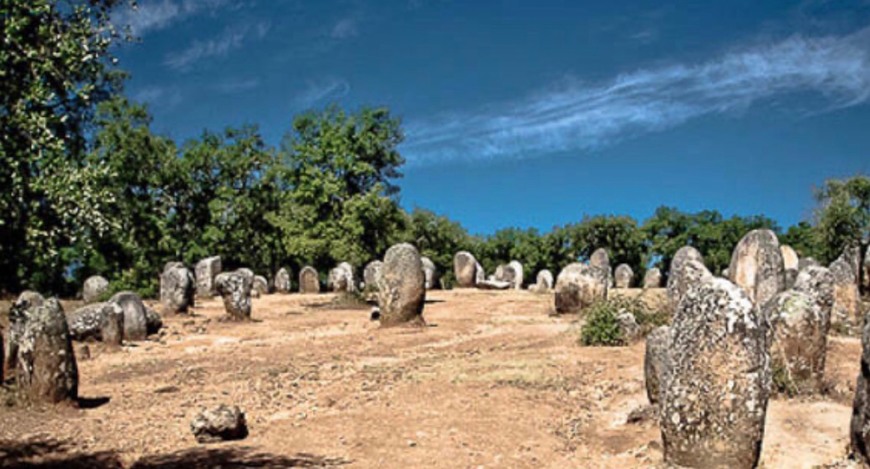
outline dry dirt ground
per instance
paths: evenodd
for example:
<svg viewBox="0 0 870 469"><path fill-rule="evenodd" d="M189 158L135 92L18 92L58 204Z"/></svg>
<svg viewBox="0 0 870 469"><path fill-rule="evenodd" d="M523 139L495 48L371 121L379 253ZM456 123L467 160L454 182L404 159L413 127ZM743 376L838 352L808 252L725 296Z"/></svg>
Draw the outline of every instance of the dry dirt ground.
<svg viewBox="0 0 870 469"><path fill-rule="evenodd" d="M381 330L369 318L369 308L330 306L333 295L270 295L254 301L253 323L223 323L224 310L219 300L202 301L193 315L168 318L161 337L111 352L91 343L89 359L78 344L81 408L22 409L11 405L0 409L0 467L134 467L138 468L331 466L416 468L421 467L466 468L489 467L546 468L593 467L623 468L660 466L662 458L660 435L654 419L627 424L628 414L646 405L643 377L643 342L626 347L599 348L578 346L580 324L572 317L549 317L553 295L462 290L429 292L424 315L430 325L426 328ZM829 394L801 400L774 399L769 406L762 459L764 467L811 467L843 460L847 449L851 399L858 370L861 343L855 338L832 338L828 356ZM206 445L196 444L188 425L198 410L223 403L241 406L247 415L250 435L243 441Z"/></svg>

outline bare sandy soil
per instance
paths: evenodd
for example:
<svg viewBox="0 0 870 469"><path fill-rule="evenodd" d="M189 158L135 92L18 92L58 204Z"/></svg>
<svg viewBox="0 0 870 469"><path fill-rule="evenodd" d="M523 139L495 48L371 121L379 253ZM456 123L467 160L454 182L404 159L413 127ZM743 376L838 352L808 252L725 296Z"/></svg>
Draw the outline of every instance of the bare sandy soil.
<svg viewBox="0 0 870 469"><path fill-rule="evenodd" d="M528 292L429 291L425 314L428 328L380 330L369 318L369 309L328 307L333 295L270 295L254 301L254 322L242 324L219 321L225 315L219 299L202 302L191 317L169 317L161 337L112 352L90 343L90 359L77 344L81 382L82 408L25 409L13 406L0 409L0 467L277 467L304 466L477 468L656 467L662 460L660 436L655 418L627 424L628 414L647 405L643 381L643 343L609 349L578 346L579 324L573 317L550 317L552 297ZM851 400L859 364L860 342L852 338L831 338L828 357L829 394L817 398L793 400L774 399L769 406L763 453L763 467L810 467L842 461L847 451ZM188 425L199 409L223 403L240 406L246 413L251 434L243 441L206 445L196 444Z"/></svg>

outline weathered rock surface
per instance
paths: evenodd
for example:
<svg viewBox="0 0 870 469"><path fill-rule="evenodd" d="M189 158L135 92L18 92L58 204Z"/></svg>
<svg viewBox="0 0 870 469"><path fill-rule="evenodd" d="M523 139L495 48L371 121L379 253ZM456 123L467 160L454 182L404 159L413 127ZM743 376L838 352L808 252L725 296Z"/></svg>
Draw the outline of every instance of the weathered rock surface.
<svg viewBox="0 0 870 469"><path fill-rule="evenodd" d="M34 308L41 306L45 303L45 298L39 293L27 290L21 293L15 301L10 309L8 316L8 324L4 349L4 367L11 372L17 369L18 362L18 356L19 346L24 329L27 317L27 312Z"/></svg>
<svg viewBox="0 0 870 469"><path fill-rule="evenodd" d="M613 278L608 251L603 248L597 248L592 254L589 259L589 266L595 268L597 276L606 284L607 288L613 286Z"/></svg>
<svg viewBox="0 0 870 469"><path fill-rule="evenodd" d="M254 276L252 287L252 290L257 292L258 297L269 293L269 289L268 280L263 276L256 275L258 276Z"/></svg>
<svg viewBox="0 0 870 469"><path fill-rule="evenodd" d="M853 409L850 427L850 436L851 450L854 456L866 466L870 465L870 317L866 317L864 323L862 338L862 354L860 360L860 367L853 404Z"/></svg>
<svg viewBox="0 0 870 469"><path fill-rule="evenodd" d="M328 278L328 286L331 292L351 293L356 291L356 288L354 274L352 266L346 262L342 262L330 271Z"/></svg>
<svg viewBox="0 0 870 469"><path fill-rule="evenodd" d="M57 403L67 401L74 402L78 396L78 369L65 316L60 303L53 297L37 305L30 303L16 303L12 308L15 312L9 314L23 319L23 326L18 343L17 372L19 389L27 400L36 403Z"/></svg>
<svg viewBox="0 0 870 469"><path fill-rule="evenodd" d="M483 270L478 268L479 264L475 258L471 253L464 251L460 251L454 255L454 271L457 287L462 288L473 288L479 279L479 272Z"/></svg>
<svg viewBox="0 0 870 469"><path fill-rule="evenodd" d="M862 319L860 295L855 279L855 275L849 263L841 256L828 267L833 277L834 285L833 292L834 300L831 315L831 320L832 324L840 324L859 325Z"/></svg>
<svg viewBox="0 0 870 469"><path fill-rule="evenodd" d="M123 311L124 319L124 332L123 336L126 341L137 341L146 340L148 333L148 322L146 308L140 296L133 292L120 292L111 297L109 302L117 304Z"/></svg>
<svg viewBox="0 0 870 469"><path fill-rule="evenodd" d="M215 256L203 259L195 266L195 274L197 289L197 295L204 298L211 298L217 294L216 287L214 283L215 279L222 271L222 264L220 256Z"/></svg>
<svg viewBox="0 0 870 469"><path fill-rule="evenodd" d="M282 268L278 270L275 276L275 289L277 293L286 294L292 292L292 286L291 273L288 268Z"/></svg>
<svg viewBox="0 0 870 469"><path fill-rule="evenodd" d="M807 257L799 259L798 270L801 271L808 267L813 266L822 266L818 261L811 257Z"/></svg>
<svg viewBox="0 0 870 469"><path fill-rule="evenodd" d="M784 269L789 270L789 269L798 270L799 268L799 257L792 247L788 245L781 245L780 248L781 254L783 261Z"/></svg>
<svg viewBox="0 0 870 469"><path fill-rule="evenodd" d="M105 302L86 305L70 314L67 318L71 338L78 341L93 340L103 341L113 345L120 345L123 339L124 329L124 311L117 303Z"/></svg>
<svg viewBox="0 0 870 469"><path fill-rule="evenodd" d="M440 288L440 273L437 267L431 259L427 257L421 257L425 278L425 287L427 290Z"/></svg>
<svg viewBox="0 0 870 469"><path fill-rule="evenodd" d="M634 280L634 273L630 266L626 264L621 264L617 266L614 272L614 280L615 288L624 289L631 288Z"/></svg>
<svg viewBox="0 0 870 469"><path fill-rule="evenodd" d="M764 431L765 417L771 381L765 322L744 290L725 279L710 277L690 287L679 304L672 328L671 373L663 389L660 419L666 465L693 467L753 468L758 464Z"/></svg>
<svg viewBox="0 0 870 469"><path fill-rule="evenodd" d="M662 284L662 275L660 269L656 268L651 268L646 271L644 278L643 284L643 288L661 288Z"/></svg>
<svg viewBox="0 0 870 469"><path fill-rule="evenodd" d="M245 415L237 406L233 406L219 405L218 407L200 412L191 422L191 429L197 442L204 443L243 439L248 436L248 430Z"/></svg>
<svg viewBox="0 0 870 469"><path fill-rule="evenodd" d="M676 272L671 272L673 276L669 278L667 295L674 312L679 308L679 304L685 296L687 291L694 286L708 279L714 277L702 262L695 260L689 260L681 266L680 270Z"/></svg>
<svg viewBox="0 0 870 469"><path fill-rule="evenodd" d="M299 279L299 285L300 293L320 293L320 282L318 273L312 266L305 266L300 270Z"/></svg>
<svg viewBox="0 0 870 469"><path fill-rule="evenodd" d="M829 318L812 295L799 291L789 290L776 296L762 308L770 326L772 340L770 344L771 366L779 384L786 387L788 393L809 394L821 391L824 375Z"/></svg>
<svg viewBox="0 0 870 469"><path fill-rule="evenodd" d="M511 289L520 289L523 282L523 269L522 264L517 261L511 261L510 263L501 265L498 266L491 280L498 282L505 282L509 284Z"/></svg>
<svg viewBox="0 0 870 469"><path fill-rule="evenodd" d="M187 313L189 308L194 306L194 299L196 291L196 282L193 273L181 263L169 263L165 267L163 272L160 277L160 298L164 314L170 314Z"/></svg>
<svg viewBox="0 0 870 469"><path fill-rule="evenodd" d="M378 279L378 300L380 311L380 322L382 327L388 327L409 324L419 325L424 324L422 315L426 296L425 277L420 254L414 246L406 243L402 243L389 248L385 254L381 274Z"/></svg>
<svg viewBox="0 0 870 469"><path fill-rule="evenodd" d="M365 267L363 273L363 277L365 285L367 290L374 291L377 289L377 280L380 275L381 270L383 265L383 262L379 260L375 260L368 263Z"/></svg>
<svg viewBox="0 0 870 469"><path fill-rule="evenodd" d="M684 246L676 252L670 264L667 281L667 296L672 310L676 309L680 300L691 283L700 280L696 275L700 272L689 272L688 276L684 271L685 266L691 261L695 261L703 265L704 263L703 258L698 250L690 246ZM704 271L709 275L709 271L705 268Z"/></svg>
<svg viewBox="0 0 870 469"><path fill-rule="evenodd" d="M484 281L486 276L485 274L485 270L479 262L475 261L475 282L480 282Z"/></svg>
<svg viewBox="0 0 870 469"><path fill-rule="evenodd" d="M508 290L514 288L511 282L495 280L496 279L488 279L476 283L476 288L484 290Z"/></svg>
<svg viewBox="0 0 870 469"><path fill-rule="evenodd" d="M519 261L513 260L507 265L513 270L514 276L512 284L512 287L517 290L521 290L524 283L524 267Z"/></svg>
<svg viewBox="0 0 870 469"><path fill-rule="evenodd" d="M834 302L834 279L833 275L829 269L825 267L811 265L800 271L794 283L793 290L807 294L811 296L827 319L827 326L829 329L832 318L832 309Z"/></svg>
<svg viewBox="0 0 870 469"><path fill-rule="evenodd" d="M101 276L91 276L85 280L83 287L82 295L83 301L87 304L99 301L100 297L108 291L109 283L107 279Z"/></svg>
<svg viewBox="0 0 870 469"><path fill-rule="evenodd" d="M162 328L163 324L162 318L156 311L151 308L146 306L145 309L146 324L147 334L150 335L158 333L161 328Z"/></svg>
<svg viewBox="0 0 870 469"><path fill-rule="evenodd" d="M540 271L539 271L536 277L536 283L530 286L528 290L538 293L546 293L552 290L554 285L554 278L552 273L549 270L545 269Z"/></svg>
<svg viewBox="0 0 870 469"><path fill-rule="evenodd" d="M572 263L565 267L559 274L556 281L555 294L555 310L557 314L575 313L587 307L596 301L605 299L607 295L608 285L602 281L599 268L579 263Z"/></svg>
<svg viewBox="0 0 870 469"><path fill-rule="evenodd" d="M766 229L757 229L751 231L744 236L734 249L729 269L731 282L743 288L750 300L762 307L775 296L786 289L786 281L782 254L777 236L773 231Z"/></svg>
<svg viewBox="0 0 870 469"><path fill-rule="evenodd" d="M251 294L253 286L253 277L243 272L235 271L221 273L215 280L216 287L218 292L222 297L226 312L231 320L240 321L245 321L250 319L251 315Z"/></svg>
<svg viewBox="0 0 870 469"><path fill-rule="evenodd" d="M644 365L645 385L648 398L651 404L656 404L660 403L662 390L666 384L671 371L671 364L670 351L672 339L672 334L671 329L667 326L660 326L654 330L647 336L644 360Z"/></svg>

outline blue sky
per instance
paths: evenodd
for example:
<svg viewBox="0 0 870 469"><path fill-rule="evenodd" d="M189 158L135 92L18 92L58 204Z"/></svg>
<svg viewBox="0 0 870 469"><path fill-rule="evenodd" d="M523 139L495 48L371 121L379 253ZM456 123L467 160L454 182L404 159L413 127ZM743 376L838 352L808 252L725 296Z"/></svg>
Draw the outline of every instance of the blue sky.
<svg viewBox="0 0 870 469"><path fill-rule="evenodd" d="M407 160L400 199L406 208L421 206L452 217L477 234L508 226L548 228L581 219L584 214L627 214L643 220L662 204L687 210L716 209L725 214L767 214L786 226L812 216L812 190L828 178L870 173L870 0L850 0L678 2L614 0L607 2L555 1L371 0L323 1L279 0L139 0L139 9L118 11L115 22L129 24L142 41L120 49L121 66L133 74L126 90L131 97L149 104L156 130L180 141L231 125L258 123L269 144L277 145L296 113L334 103L353 109L363 105L386 106L402 120L407 139L400 149Z"/></svg>

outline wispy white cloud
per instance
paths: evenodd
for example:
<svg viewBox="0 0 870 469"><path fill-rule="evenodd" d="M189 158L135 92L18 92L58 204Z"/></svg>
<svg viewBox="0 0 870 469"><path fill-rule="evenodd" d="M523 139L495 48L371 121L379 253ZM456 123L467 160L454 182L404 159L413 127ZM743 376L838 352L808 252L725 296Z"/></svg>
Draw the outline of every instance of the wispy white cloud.
<svg viewBox="0 0 870 469"><path fill-rule="evenodd" d="M238 8L244 4L240 2L228 0L142 0L136 6L122 8L115 13L112 18L113 23L118 26L129 26L134 35L141 36L151 31L161 30L182 19L200 13L212 13L225 8Z"/></svg>
<svg viewBox="0 0 870 469"><path fill-rule="evenodd" d="M736 113L777 98L800 93L812 93L822 98L810 112L823 112L867 103L870 98L870 27L849 35L812 38L794 36L780 42L732 51L707 62L691 65L679 64L620 75L605 83L596 85L572 82L536 93L524 99L475 110L455 112L431 119L412 122L407 126L408 141L402 149L410 163L425 164L448 160L481 160L499 158L532 158L548 152L592 149L641 134L672 128L692 119L708 115Z"/></svg>
<svg viewBox="0 0 870 469"><path fill-rule="evenodd" d="M254 25L246 25L226 29L220 36L207 40L196 40L183 50L168 54L164 61L165 66L178 70L187 70L195 63L201 60L214 57L227 56L230 52L241 48L248 39L263 39L270 29L270 23L264 22Z"/></svg>
<svg viewBox="0 0 870 469"><path fill-rule="evenodd" d="M145 103L152 107L158 107L173 108L182 102L183 97L179 89L175 87L148 86L135 91L132 95L132 99L137 102Z"/></svg>
<svg viewBox="0 0 870 469"><path fill-rule="evenodd" d="M347 17L336 22L329 35L334 39L347 39L358 35L358 20L354 17Z"/></svg>
<svg viewBox="0 0 870 469"><path fill-rule="evenodd" d="M305 89L295 97L294 102L297 107L303 108L307 108L327 101L339 99L349 94L351 87L349 83L343 79L335 77L327 77L317 80L309 81Z"/></svg>
<svg viewBox="0 0 870 469"><path fill-rule="evenodd" d="M229 94L238 93L255 89L260 86L260 80L257 78L247 78L243 79L233 79L221 82L215 85L213 88L222 93Z"/></svg>

